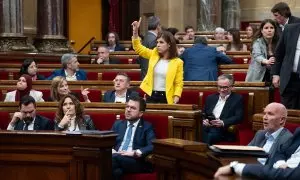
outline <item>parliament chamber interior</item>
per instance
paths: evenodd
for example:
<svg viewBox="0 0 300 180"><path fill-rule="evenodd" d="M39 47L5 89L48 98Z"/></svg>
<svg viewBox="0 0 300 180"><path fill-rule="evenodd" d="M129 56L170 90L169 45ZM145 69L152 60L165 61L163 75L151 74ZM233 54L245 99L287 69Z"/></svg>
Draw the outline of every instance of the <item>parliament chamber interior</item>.
<svg viewBox="0 0 300 180"><path fill-rule="evenodd" d="M111 179L134 180L265 179L300 179L300 62L300 0L267 0L261 1L229 0L78 0L1 0L0 66L0 180L107 180Z"/></svg>

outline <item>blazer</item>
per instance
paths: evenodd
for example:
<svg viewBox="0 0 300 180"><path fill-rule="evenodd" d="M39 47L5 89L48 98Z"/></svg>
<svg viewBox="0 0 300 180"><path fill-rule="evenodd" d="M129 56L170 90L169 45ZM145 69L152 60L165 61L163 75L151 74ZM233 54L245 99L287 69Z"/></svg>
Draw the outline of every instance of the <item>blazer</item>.
<svg viewBox="0 0 300 180"><path fill-rule="evenodd" d="M286 143L292 136L292 134L288 129L284 128L282 130L273 144L270 150L269 151L269 155L268 159L270 159L274 158L275 152L277 152L282 144ZM266 141L265 134L268 132L265 130L259 130L255 135L255 136L252 140L248 145L249 146L255 146L262 147L265 145ZM267 160L266 165L268 162Z"/></svg>
<svg viewBox="0 0 300 180"><path fill-rule="evenodd" d="M142 45L146 47L146 48L153 49L156 47L157 41L156 43L157 36L153 33L149 31L148 31L145 36L142 42ZM141 72L141 80L143 80L147 73L148 67L149 62L148 59L142 58L144 57L139 57L137 61L138 64L140 64Z"/></svg>
<svg viewBox="0 0 300 180"><path fill-rule="evenodd" d="M60 69L53 71L51 75L47 78L47 80L51 80L55 77L57 76L61 76L66 77L65 70L63 67L62 69ZM77 71L76 72L76 76L77 80L87 80L87 75L85 71L80 69Z"/></svg>
<svg viewBox="0 0 300 180"><path fill-rule="evenodd" d="M280 38L275 51L275 56L276 60L271 70L271 74L274 75L279 75L280 77L280 93L282 94L287 86L289 81L290 81L291 74L293 71L294 57L295 55L298 38L300 34L300 23L298 24L294 24L286 25L284 30Z"/></svg>
<svg viewBox="0 0 300 180"><path fill-rule="evenodd" d="M32 129L37 130L52 130L54 129L53 124L48 118L38 115L36 115L34 122L34 128ZM15 130L23 130L24 126L24 121L22 120L18 120L16 123L16 125L14 129Z"/></svg>
<svg viewBox="0 0 300 180"><path fill-rule="evenodd" d="M120 44L116 44L114 51L125 51L124 45L123 47L121 44Z"/></svg>
<svg viewBox="0 0 300 180"><path fill-rule="evenodd" d="M133 142L133 150L139 149L142 153L142 157L145 157L153 151L153 146L152 142L155 138L155 134L153 128L153 127L150 123L146 121L141 118L137 128L134 135ZM117 152L120 147L127 129L127 120L118 120L113 124L112 131L113 131L118 134L115 144L113 148L114 148Z"/></svg>
<svg viewBox="0 0 300 180"><path fill-rule="evenodd" d="M103 102L115 102L115 90L111 90L113 91L109 91L105 92L103 100ZM126 93L126 102L128 102L129 98L129 97L133 95L134 96L138 96L140 95L136 92L132 90L128 89Z"/></svg>
<svg viewBox="0 0 300 180"><path fill-rule="evenodd" d="M291 157L291 156L296 150L299 147L300 143L300 128L297 128L292 138L289 139L285 144L281 145L280 150L275 153L274 158L270 158L270 163L267 164L269 165L264 166L260 164L247 164L244 168L242 174L244 176L250 176L255 177L261 179L279 179L277 180L286 179L295 180L299 179L300 175L300 166L299 164L297 168L275 169L273 168L273 164L279 160L286 160Z"/></svg>
<svg viewBox="0 0 300 180"><path fill-rule="evenodd" d="M31 90L29 94L31 96L35 99L36 102L44 102L43 95L43 93L39 91L33 90ZM4 102L15 102L16 90L10 92L9 91L6 95Z"/></svg>
<svg viewBox="0 0 300 180"><path fill-rule="evenodd" d="M243 103L243 99L241 95L233 92L232 91L230 95L228 98L225 103L224 107L221 113L220 118L224 123L224 129L226 129L231 125L237 124L243 120L244 112ZM212 114L213 111L218 101L219 97L219 93L214 93L216 94L209 95L206 99L204 108L204 112L207 114Z"/></svg>
<svg viewBox="0 0 300 180"><path fill-rule="evenodd" d="M166 76L166 84L165 89L166 93L166 97L168 104L173 104L173 96L177 96L181 97L181 95L183 88L183 61L179 58L172 58L168 64L168 68ZM152 50L147 48L142 45L139 38L135 39L133 37L132 41L135 52L139 54L141 56L147 59L149 59L149 65L147 74L140 86L140 87L144 92L150 96L151 96L153 90L154 76L154 68L157 63L160 59L159 54L156 47Z"/></svg>
<svg viewBox="0 0 300 180"><path fill-rule="evenodd" d="M215 47L212 47L199 43L193 46L193 47L186 49L182 55L182 59L184 62L184 81L215 81L217 80L218 70L218 64L227 64L232 63L232 60L227 56L222 53L218 52Z"/></svg>
<svg viewBox="0 0 300 180"><path fill-rule="evenodd" d="M245 81L250 82L262 82L263 79L266 71L266 66L262 65L262 61L265 59L267 59L267 46L265 41L263 37L262 37L255 40L252 47L251 62L249 66Z"/></svg>
<svg viewBox="0 0 300 180"><path fill-rule="evenodd" d="M288 24L300 23L300 18L294 16L290 16L289 19ZM279 36L282 34L282 29L278 23L276 21L276 26L277 32ZM285 28L284 29L285 31Z"/></svg>
<svg viewBox="0 0 300 180"><path fill-rule="evenodd" d="M96 130L95 126L93 122L93 121L89 115L84 115L83 118L83 124L78 124L79 128L79 130ZM67 127L61 128L58 126L58 122L55 118L55 130L62 131L67 130Z"/></svg>

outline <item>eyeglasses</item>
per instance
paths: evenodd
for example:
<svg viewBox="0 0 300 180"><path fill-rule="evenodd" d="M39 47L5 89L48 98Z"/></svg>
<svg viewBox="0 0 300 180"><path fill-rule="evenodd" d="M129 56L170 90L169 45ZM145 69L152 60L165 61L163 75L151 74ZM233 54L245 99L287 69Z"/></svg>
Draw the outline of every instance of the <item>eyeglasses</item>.
<svg viewBox="0 0 300 180"><path fill-rule="evenodd" d="M217 86L219 90L220 89L227 90L231 87L233 86Z"/></svg>

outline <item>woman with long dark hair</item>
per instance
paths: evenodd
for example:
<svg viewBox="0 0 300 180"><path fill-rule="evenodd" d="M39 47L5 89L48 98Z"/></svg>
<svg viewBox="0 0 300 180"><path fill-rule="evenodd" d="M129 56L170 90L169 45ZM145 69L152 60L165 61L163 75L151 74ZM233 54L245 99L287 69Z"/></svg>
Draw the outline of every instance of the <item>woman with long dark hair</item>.
<svg viewBox="0 0 300 180"><path fill-rule="evenodd" d="M266 19L264 20L263 20L258 31L257 32L253 41L251 58L251 62L247 73L246 80L246 81L251 82L264 81L269 82L271 81L270 76L270 71L271 67L275 62L274 52L278 39L278 35L277 33L275 21L274 21L270 19Z"/></svg>
<svg viewBox="0 0 300 180"><path fill-rule="evenodd" d="M138 30L140 25L141 19L139 21L135 21L132 23L133 31L132 44L133 42L133 50L141 56L149 60L148 70L146 75L140 86L140 87L147 95L147 102L154 103L167 103L169 104L178 103L180 97L182 92L183 86L183 61L179 58L178 58L176 41L174 37L171 33L166 31L162 31L157 37L157 45L153 50L149 49L142 45L140 39L138 35Z"/></svg>
<svg viewBox="0 0 300 180"><path fill-rule="evenodd" d="M58 105L58 108L55 119L55 130L75 131L84 130L95 130L95 127L92 119L88 115L84 115L84 109L79 100L74 96L70 94L65 95L60 101Z"/></svg>
<svg viewBox="0 0 300 180"><path fill-rule="evenodd" d="M38 80L45 80L46 78L42 75L38 74L38 69L37 64L34 59L25 59L20 69L19 75L22 76L24 74L30 75L31 76L33 81Z"/></svg>
<svg viewBox="0 0 300 180"><path fill-rule="evenodd" d="M239 30L235 28L232 28L227 31L227 38L230 42L228 44L226 48L226 51L247 51L247 46L241 42L240 37L240 32Z"/></svg>

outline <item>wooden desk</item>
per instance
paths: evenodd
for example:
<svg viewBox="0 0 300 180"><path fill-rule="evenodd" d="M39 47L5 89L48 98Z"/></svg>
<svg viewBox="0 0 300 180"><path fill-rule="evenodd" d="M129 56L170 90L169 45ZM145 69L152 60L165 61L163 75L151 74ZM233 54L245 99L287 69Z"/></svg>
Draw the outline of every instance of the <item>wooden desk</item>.
<svg viewBox="0 0 300 180"><path fill-rule="evenodd" d="M208 148L206 144L197 142L170 138L172 139L158 139L153 142L154 146L154 151L152 159L158 173L158 180L196 180L213 179L213 175L220 166L227 165L233 158L218 158L214 156ZM257 162L256 158L252 157L240 157L233 159L244 163ZM227 179L225 180L234 179L241 179L241 177L233 176L225 176L221 179Z"/></svg>
<svg viewBox="0 0 300 180"><path fill-rule="evenodd" d="M104 180L111 179L112 171L111 166L111 161L112 157L111 153L111 149L115 141L116 134L106 135L92 135L70 136L60 132L41 131L35 132L13 131L0 131L0 169L1 179L6 180L60 180Z"/></svg>

